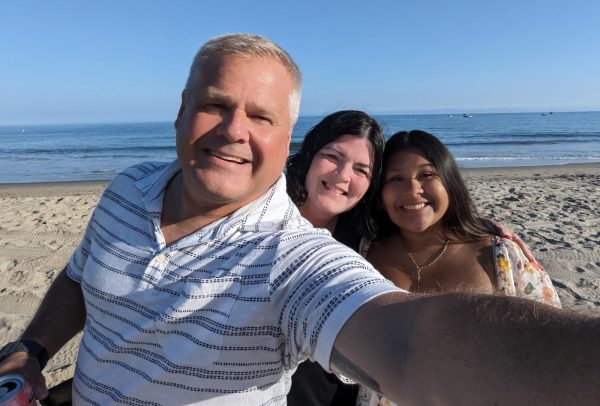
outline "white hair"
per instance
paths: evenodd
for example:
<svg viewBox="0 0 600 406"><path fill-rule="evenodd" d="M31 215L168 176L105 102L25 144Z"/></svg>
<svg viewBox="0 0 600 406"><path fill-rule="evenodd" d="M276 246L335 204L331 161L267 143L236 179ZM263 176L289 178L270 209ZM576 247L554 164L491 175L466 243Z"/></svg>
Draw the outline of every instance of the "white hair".
<svg viewBox="0 0 600 406"><path fill-rule="evenodd" d="M204 44L194 57L186 83L184 91L190 92L201 71L201 62L207 58L218 56L236 56L269 58L273 59L281 63L286 69L290 75L293 81L294 87L289 97L290 129L294 126L298 118L300 105L302 80L300 70L289 54L279 46L267 38L258 35L241 33L224 35L213 38Z"/></svg>

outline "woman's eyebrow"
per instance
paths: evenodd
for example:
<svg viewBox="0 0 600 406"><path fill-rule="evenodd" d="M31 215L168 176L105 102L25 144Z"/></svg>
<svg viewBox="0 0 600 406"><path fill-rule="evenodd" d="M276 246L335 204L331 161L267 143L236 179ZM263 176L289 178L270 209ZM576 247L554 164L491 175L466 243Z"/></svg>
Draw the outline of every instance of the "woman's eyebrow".
<svg viewBox="0 0 600 406"><path fill-rule="evenodd" d="M434 165L430 163L425 163L417 166L417 169L430 169L434 170L436 169L435 165ZM404 168L391 167L391 166L386 169L386 172L399 172L403 171Z"/></svg>
<svg viewBox="0 0 600 406"><path fill-rule="evenodd" d="M418 166L420 168L424 167L435 168L435 166L431 163L425 163Z"/></svg>

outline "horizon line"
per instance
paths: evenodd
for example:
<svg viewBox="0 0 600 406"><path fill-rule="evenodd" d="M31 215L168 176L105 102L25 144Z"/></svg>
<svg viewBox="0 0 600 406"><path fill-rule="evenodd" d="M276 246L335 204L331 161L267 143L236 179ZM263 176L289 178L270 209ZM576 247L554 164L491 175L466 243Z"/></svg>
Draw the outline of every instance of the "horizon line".
<svg viewBox="0 0 600 406"><path fill-rule="evenodd" d="M402 110L383 112L384 111L368 113L368 114L375 117L382 116L416 116L439 115L457 115L468 114L472 115L501 114L533 114L578 113L599 113L600 110L573 110L569 111L557 110L538 110L502 111L493 111L497 109L484 110L480 109L464 110L457 110L449 108L447 109ZM72 125L97 125L120 124L148 124L173 123L175 119L168 119L164 120L134 121L106 121L56 122L34 123L24 123L8 124L0 123L0 127L37 126ZM336 111L343 110L353 110L351 109L340 109L325 113L314 113L300 114L299 118L324 117Z"/></svg>

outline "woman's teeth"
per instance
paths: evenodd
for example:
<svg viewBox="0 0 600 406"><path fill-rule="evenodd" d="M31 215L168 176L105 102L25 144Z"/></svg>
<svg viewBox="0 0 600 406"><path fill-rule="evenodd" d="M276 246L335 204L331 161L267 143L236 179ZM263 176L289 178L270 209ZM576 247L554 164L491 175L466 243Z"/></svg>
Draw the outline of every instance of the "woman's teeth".
<svg viewBox="0 0 600 406"><path fill-rule="evenodd" d="M419 203L421 204L412 205L408 205L402 206L403 209L410 210L415 210L423 208L426 206L426 203Z"/></svg>

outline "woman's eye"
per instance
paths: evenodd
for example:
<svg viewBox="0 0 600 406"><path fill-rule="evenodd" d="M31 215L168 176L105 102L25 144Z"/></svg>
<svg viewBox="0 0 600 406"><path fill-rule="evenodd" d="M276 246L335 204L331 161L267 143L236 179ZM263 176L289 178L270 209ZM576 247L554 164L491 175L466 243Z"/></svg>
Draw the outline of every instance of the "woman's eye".
<svg viewBox="0 0 600 406"><path fill-rule="evenodd" d="M417 177L421 180L427 180L432 178L435 177L435 174L431 172L426 172L421 174Z"/></svg>
<svg viewBox="0 0 600 406"><path fill-rule="evenodd" d="M368 178L370 177L370 173L366 170L362 169L357 169L356 171L360 176L364 176L364 177Z"/></svg>
<svg viewBox="0 0 600 406"><path fill-rule="evenodd" d="M388 182L399 182L403 180L404 179L400 176L393 176L388 179Z"/></svg>

